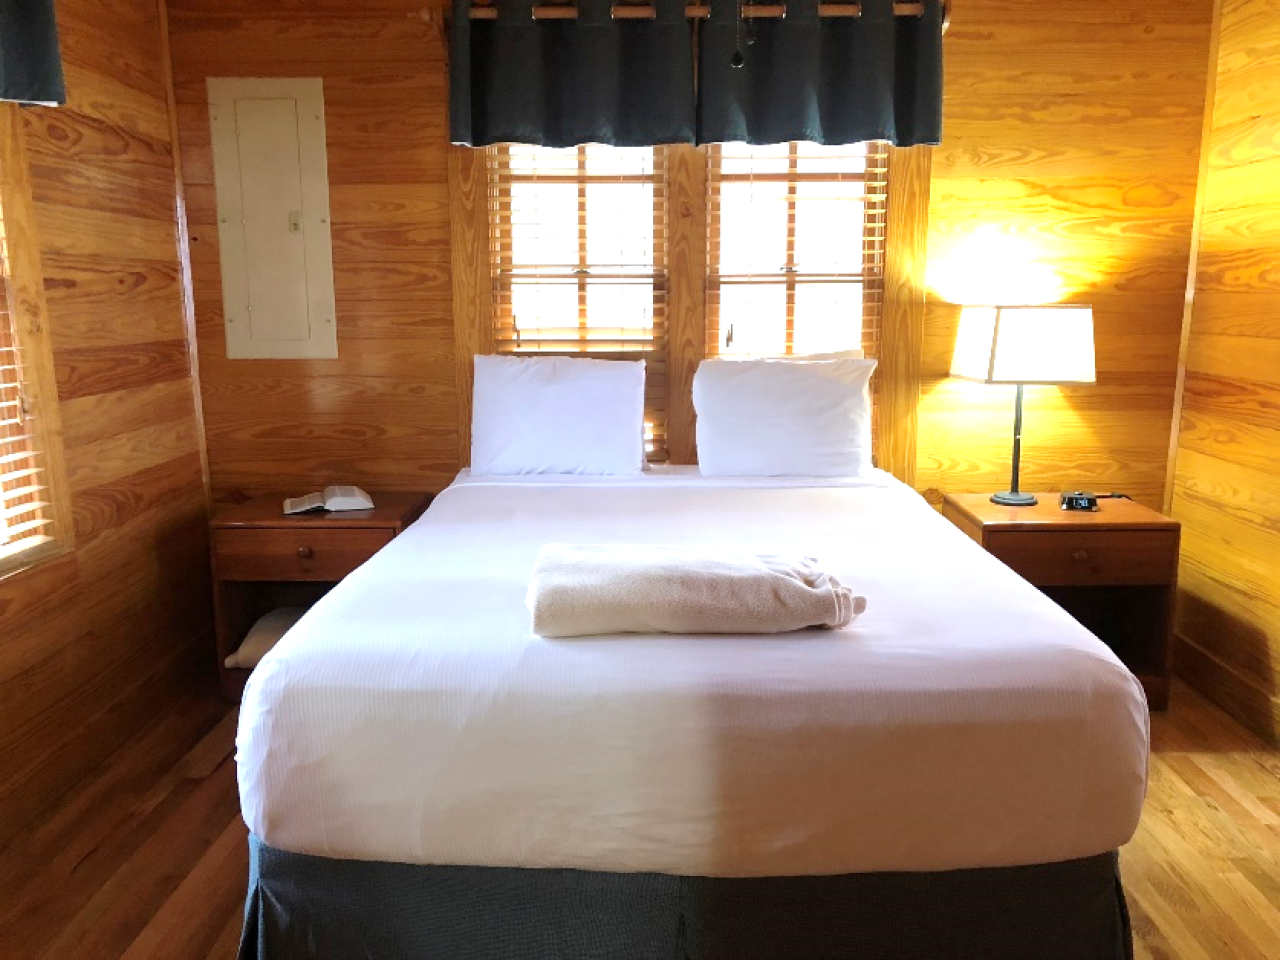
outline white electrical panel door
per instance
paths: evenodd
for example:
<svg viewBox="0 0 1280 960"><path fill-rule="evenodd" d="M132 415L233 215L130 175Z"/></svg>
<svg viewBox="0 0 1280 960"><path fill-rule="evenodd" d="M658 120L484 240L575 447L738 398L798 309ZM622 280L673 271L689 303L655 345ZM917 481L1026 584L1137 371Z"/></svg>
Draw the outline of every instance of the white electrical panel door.
<svg viewBox="0 0 1280 960"><path fill-rule="evenodd" d="M208 78L227 355L231 359L336 359L337 349L322 81L315 79Z"/></svg>

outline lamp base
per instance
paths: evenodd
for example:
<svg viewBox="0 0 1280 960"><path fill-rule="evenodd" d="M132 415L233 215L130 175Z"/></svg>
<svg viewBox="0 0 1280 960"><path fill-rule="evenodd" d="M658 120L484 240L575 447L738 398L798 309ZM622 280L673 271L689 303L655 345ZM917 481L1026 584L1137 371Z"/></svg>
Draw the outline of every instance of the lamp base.
<svg viewBox="0 0 1280 960"><path fill-rule="evenodd" d="M1005 491L993 494L990 498L991 502L1002 505L1011 506L1030 506L1035 505L1039 502L1034 495L1029 493Z"/></svg>

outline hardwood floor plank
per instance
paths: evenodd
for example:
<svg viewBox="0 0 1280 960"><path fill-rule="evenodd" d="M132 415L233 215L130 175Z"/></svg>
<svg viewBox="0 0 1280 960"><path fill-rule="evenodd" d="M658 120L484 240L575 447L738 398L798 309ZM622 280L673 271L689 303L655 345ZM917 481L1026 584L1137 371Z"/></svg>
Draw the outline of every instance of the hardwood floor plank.
<svg viewBox="0 0 1280 960"><path fill-rule="evenodd" d="M213 775L219 766L230 756L234 756L234 745L238 719L238 711L233 711L225 715L190 751L178 766L182 776L191 779L205 779Z"/></svg>
<svg viewBox="0 0 1280 960"><path fill-rule="evenodd" d="M236 956L243 924L243 905L228 917L221 933L210 949L205 955L205 960L228 960Z"/></svg>
<svg viewBox="0 0 1280 960"><path fill-rule="evenodd" d="M181 700L164 710L162 715L139 739L136 748L101 768L97 775L87 778L82 788L33 828L0 852L0 928L9 919L24 875L36 867L58 870L82 860L86 846L90 848L118 826L140 784L151 785L182 758L192 739L221 712L208 698L192 696Z"/></svg>
<svg viewBox="0 0 1280 960"><path fill-rule="evenodd" d="M151 919L123 955L124 960L135 960L173 956L179 944L185 956L194 957L219 946L228 925L228 916L238 917L244 903L248 866L247 829L237 812L222 832ZM228 959L233 954L229 952L221 955Z"/></svg>
<svg viewBox="0 0 1280 960"><path fill-rule="evenodd" d="M1162 865L1153 859L1146 858L1135 870L1133 865L1121 861L1127 899L1132 917L1143 917L1142 924L1132 921L1136 956L1167 958L1179 960L1217 960L1197 943L1191 929L1184 924L1184 915L1166 894L1172 890L1176 891L1176 885Z"/></svg>
<svg viewBox="0 0 1280 960"><path fill-rule="evenodd" d="M1229 858L1232 864L1246 881L1266 899L1273 911L1280 915L1280 874L1266 866L1257 862L1256 858L1247 856Z"/></svg>
<svg viewBox="0 0 1280 960"><path fill-rule="evenodd" d="M177 879L189 874L239 810L236 792L228 787L227 780L234 782L234 768L229 756L218 769L225 774L198 781L182 778L144 826L146 834L119 867L45 949L49 956L112 956L119 953L123 945L131 943L175 890Z"/></svg>
<svg viewBox="0 0 1280 960"><path fill-rule="evenodd" d="M1135 934L1139 957L1268 957L1280 954L1280 882L1275 881L1280 845L1276 843L1276 813L1267 803L1280 789L1280 782L1269 767L1280 755L1190 688L1178 685L1169 714L1152 716L1152 759L1148 799L1137 835L1122 853L1122 869L1127 895L1135 916Z"/></svg>
<svg viewBox="0 0 1280 960"><path fill-rule="evenodd" d="M81 696L83 684L71 687L76 693L59 706L71 724L34 726L20 743L34 758L21 766L13 764L0 792L0 844L10 843L40 817L42 812L78 788L96 758L110 756L137 731L154 721L158 701L162 702L163 691L182 687L190 678L197 652L211 641L202 633L183 633L176 616L163 620L168 643L161 647L150 631L141 631L147 638L133 653L107 643L112 658L111 674L104 683L93 682L94 696ZM75 636L70 639L79 645L87 637ZM193 599L185 598L189 609L196 609ZM98 642L103 638L97 633L87 639ZM140 620L121 619L113 622L136 623Z"/></svg>
<svg viewBox="0 0 1280 960"><path fill-rule="evenodd" d="M160 706L156 723L113 755L80 788L0 854L0 943L41 943L51 939L114 872L131 842L136 842L137 824L145 823L172 783L172 769L181 762L192 744L227 711L227 706L203 694Z"/></svg>

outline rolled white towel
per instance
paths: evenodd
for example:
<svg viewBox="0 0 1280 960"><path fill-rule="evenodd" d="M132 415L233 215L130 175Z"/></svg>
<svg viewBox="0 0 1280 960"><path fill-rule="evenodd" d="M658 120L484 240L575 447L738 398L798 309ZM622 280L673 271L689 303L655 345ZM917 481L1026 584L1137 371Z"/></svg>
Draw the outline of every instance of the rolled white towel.
<svg viewBox="0 0 1280 960"><path fill-rule="evenodd" d="M541 549L534 566L527 597L535 634L552 638L622 633L732 634L772 634L812 627L838 628L849 624L865 609L866 601L820 569L812 558L751 554L738 551L650 545L585 545L549 544Z"/></svg>

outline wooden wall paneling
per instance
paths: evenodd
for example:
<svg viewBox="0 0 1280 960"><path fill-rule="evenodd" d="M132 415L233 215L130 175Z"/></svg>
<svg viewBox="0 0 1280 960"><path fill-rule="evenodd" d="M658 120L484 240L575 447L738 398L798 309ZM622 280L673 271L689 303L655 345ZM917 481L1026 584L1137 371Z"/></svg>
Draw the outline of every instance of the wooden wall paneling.
<svg viewBox="0 0 1280 960"><path fill-rule="evenodd" d="M65 107L21 110L21 137L26 149L53 360L58 382L69 503L62 516L75 530L75 551L0 580L0 808L0 845L10 841L33 815L64 792L120 743L156 718L179 681L206 659L210 633L204 488L200 467L200 440L184 329L169 113L163 84L152 67L166 58L156 0L61 2L57 10L70 100Z"/></svg>
<svg viewBox="0 0 1280 960"><path fill-rule="evenodd" d="M449 185L452 258L453 310L458 422L457 434L459 464L469 464L470 450L474 356L493 353L492 304L492 285L489 267L489 245L487 199L487 176L483 151L464 147L451 147L449 154Z"/></svg>
<svg viewBox="0 0 1280 960"><path fill-rule="evenodd" d="M1240 0L1221 4L1211 87L1213 94L1200 189L1202 212L1195 263L1194 293L1186 335L1170 507L1185 529L1175 663L1179 672L1242 721L1275 742L1280 741L1280 513L1276 477L1280 472L1280 324L1276 320L1280 297L1280 188L1280 0Z"/></svg>
<svg viewBox="0 0 1280 960"><path fill-rule="evenodd" d="M707 266L706 217L706 159L703 151L687 145L668 146L669 261L668 320L668 408L667 441L671 463L696 464L696 418L691 395L693 378L699 362L706 356L705 278Z"/></svg>
<svg viewBox="0 0 1280 960"><path fill-rule="evenodd" d="M960 301L937 277L964 252L982 269L982 250L1000 251L1008 240L1021 247L1027 259L1055 272L1062 289L1052 298L1094 305L1099 379L1095 386L1027 388L1022 477L1027 490L1085 486L1127 492L1151 506L1163 505L1167 453L1194 206L1213 0L1194 0L1173 9L1158 0L1135 0L1122 6L1086 5L1063 9L1003 0L974 0L956 7L946 42L943 142L933 152L929 222L930 285L924 318L916 485L936 500L940 491L1003 490L1009 477L1013 391L948 379ZM997 299L1024 270L1008 262L997 276L987 297Z"/></svg>
<svg viewBox="0 0 1280 960"><path fill-rule="evenodd" d="M343 480L376 489L440 489L454 476L460 461L453 263L450 241L447 112L444 54L437 4L372 0L343 4L267 0L260 3L211 4L200 0L168 0L181 172L188 198L192 280L203 408L214 499L282 490L300 492ZM320 77L324 83L339 357L331 361L232 361L226 360L206 86L209 76Z"/></svg>
<svg viewBox="0 0 1280 960"><path fill-rule="evenodd" d="M892 149L889 158L888 230L886 239L884 308L877 371L880 382L880 405L876 439L880 466L908 485L915 484L917 441L917 414L920 389L922 338L925 300L925 270L930 190L931 155L927 147Z"/></svg>
<svg viewBox="0 0 1280 960"><path fill-rule="evenodd" d="M27 667L17 674L25 696L8 699L0 708L4 722L0 745L18 770L50 765L51 754L76 752L79 744L48 718L50 699L83 721L84 715L70 705L92 705L111 696L135 675L147 676L157 661L183 649L173 633L186 628L189 615L183 608L207 592L199 582L172 584L167 567L176 561L199 561L203 518L197 513L205 501L197 473L156 509L111 518L112 527L78 549L82 561L77 592L91 603L71 603L38 625L35 637L20 637L6 653L7 665ZM56 625L74 642L53 644L37 633L45 625ZM157 591L144 616L138 614L134 588ZM113 565L130 543L147 545L126 560ZM120 642L120 618L129 619L130 641L127 647ZM76 685L66 687L66 673L80 673ZM162 702L166 691L157 690L153 703Z"/></svg>

